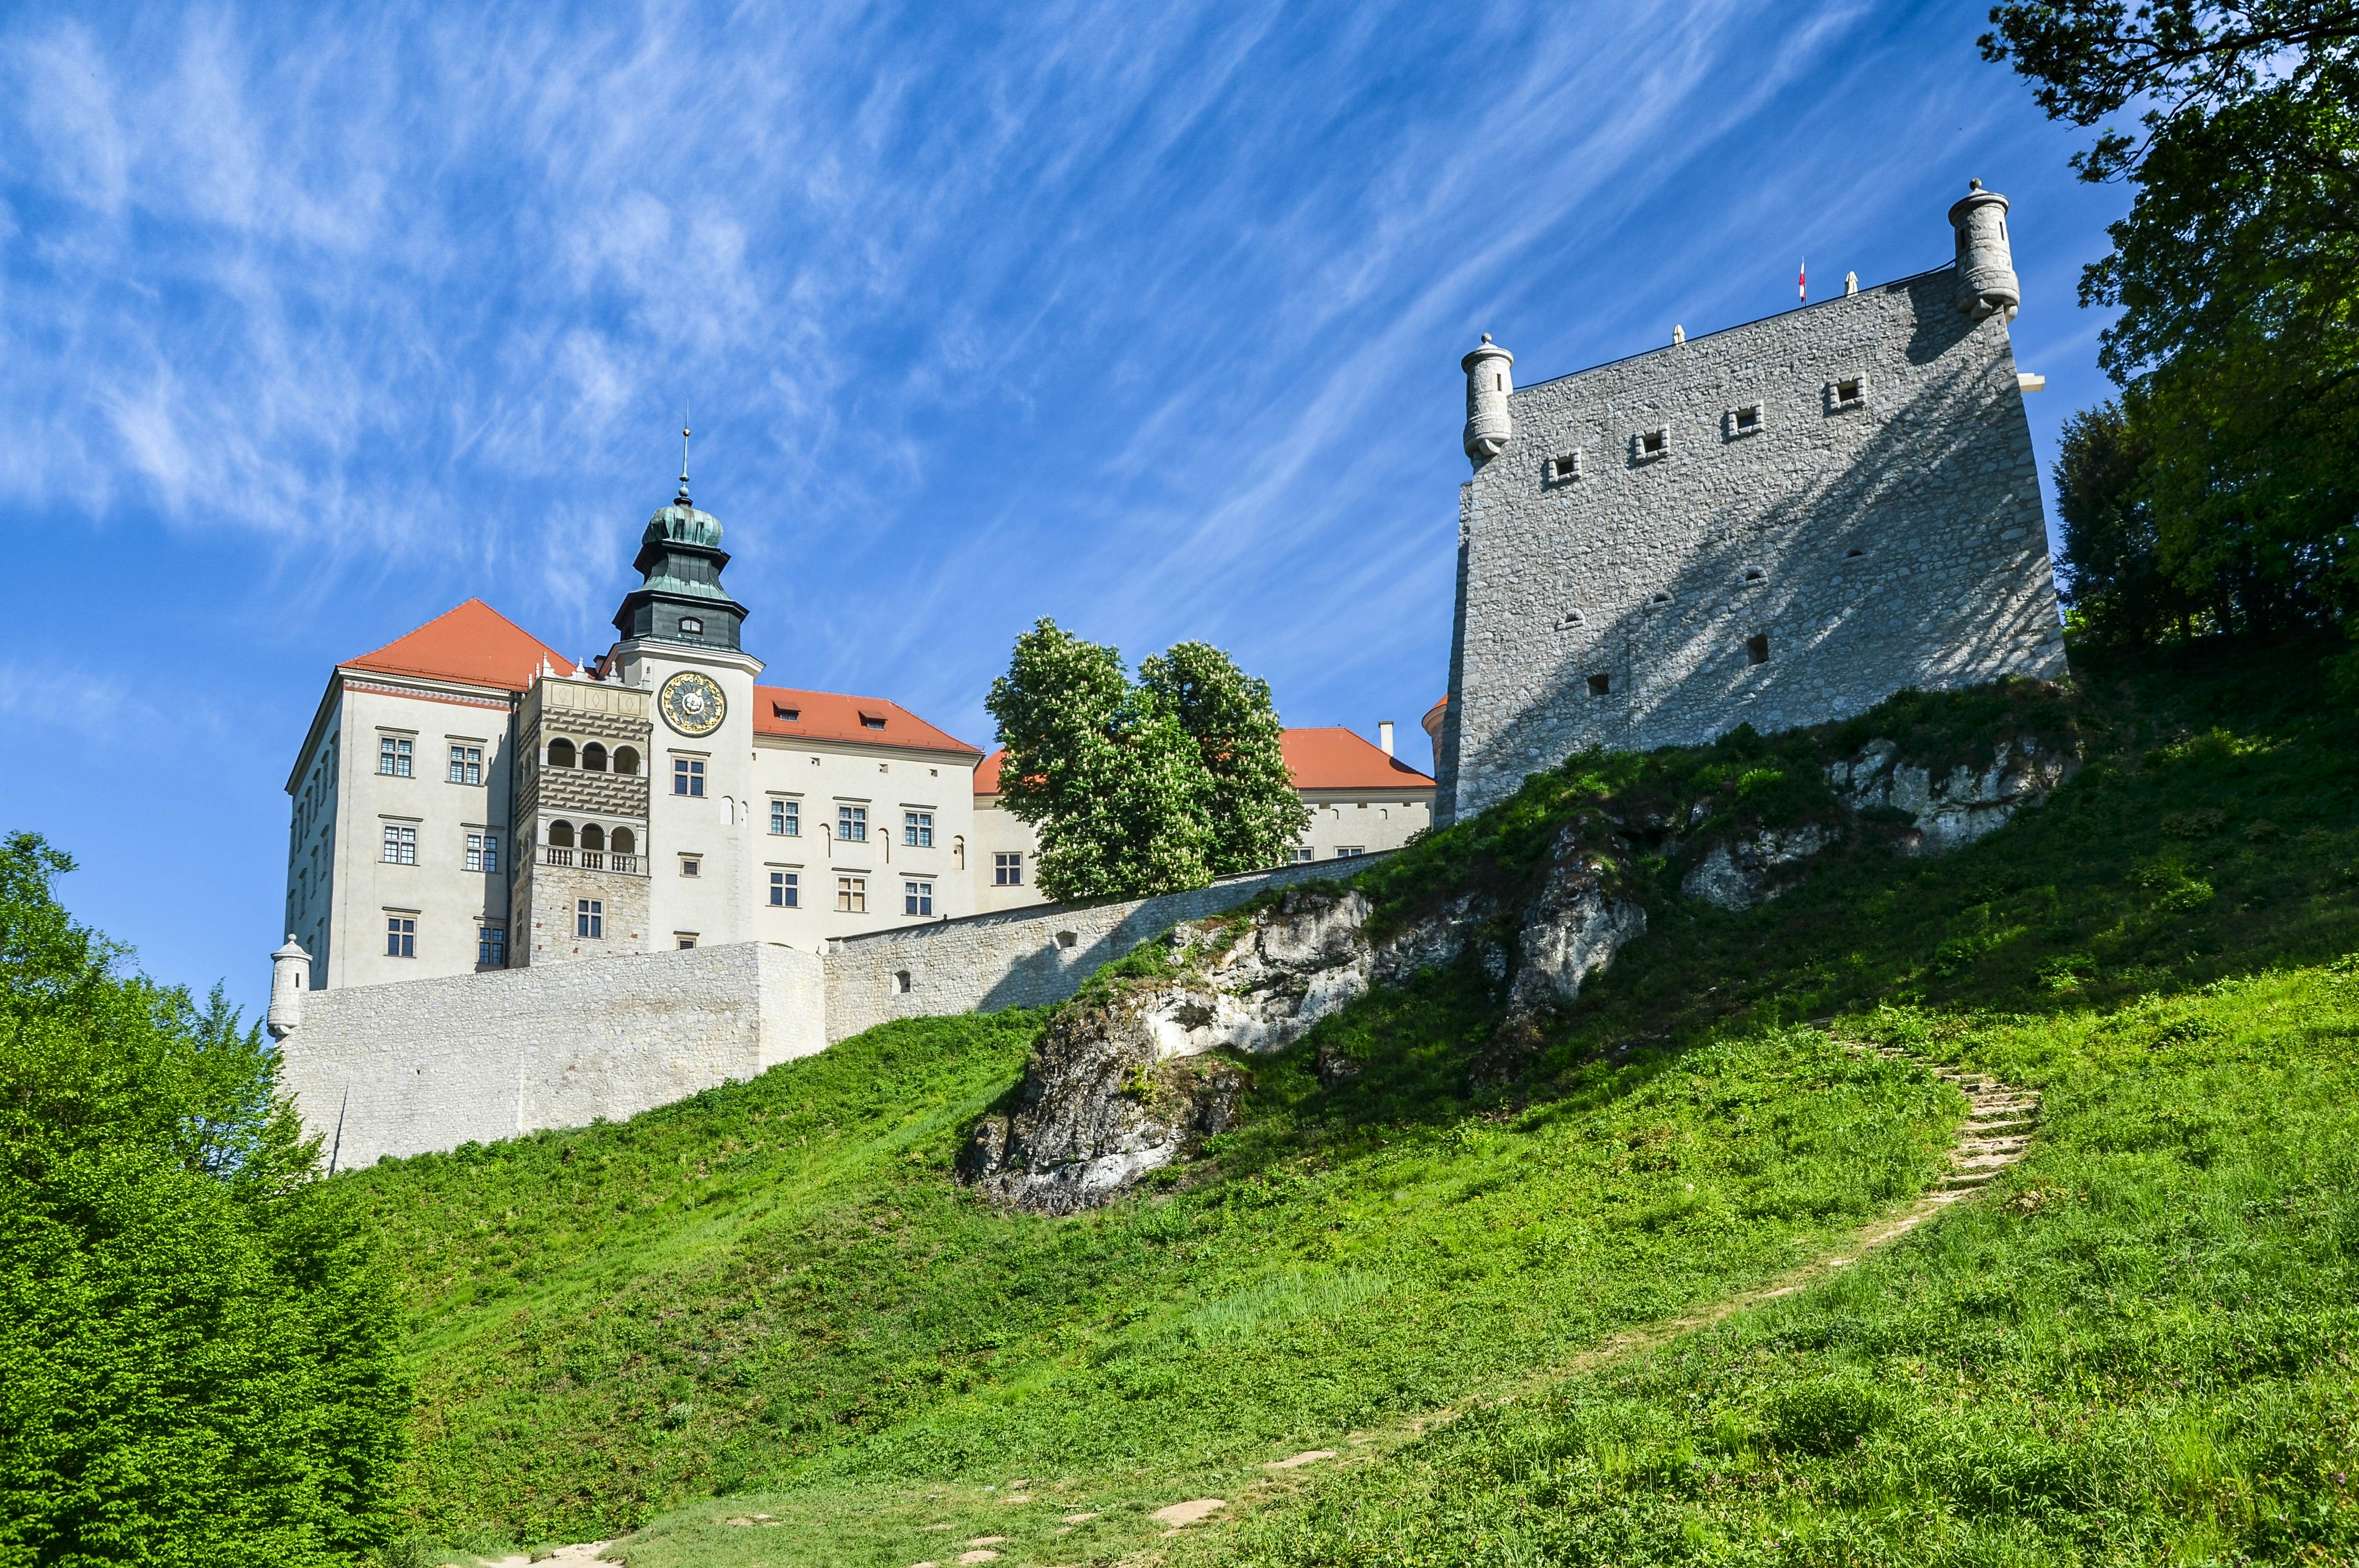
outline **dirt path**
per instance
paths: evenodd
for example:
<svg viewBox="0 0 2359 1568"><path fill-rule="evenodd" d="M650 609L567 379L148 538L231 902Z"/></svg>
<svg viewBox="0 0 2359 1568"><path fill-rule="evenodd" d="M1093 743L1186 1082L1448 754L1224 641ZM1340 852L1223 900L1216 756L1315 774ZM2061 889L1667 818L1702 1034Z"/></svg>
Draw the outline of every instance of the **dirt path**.
<svg viewBox="0 0 2359 1568"><path fill-rule="evenodd" d="M1657 1348L1777 1298L1791 1295L1914 1230L1952 1205L1974 1196L2026 1154L2041 1110L2039 1096L1984 1074L1963 1073L1893 1048L1845 1047L1914 1064L1962 1090L1970 1105L1934 1186L1903 1210L1865 1225L1841 1247L1755 1287L1610 1336L1586 1351L1527 1376L1506 1392L1484 1396L1466 1408L1508 1405L1537 1391ZM1345 1463L1370 1461L1460 1417L1464 1409L1448 1407L1418 1416L1385 1432L1353 1434ZM1231 1518L1298 1494L1314 1479L1301 1470L1307 1455L1265 1465L1266 1476L1239 1492ZM1161 1554L1153 1551L1124 1560L1136 1565L1156 1562Z"/></svg>

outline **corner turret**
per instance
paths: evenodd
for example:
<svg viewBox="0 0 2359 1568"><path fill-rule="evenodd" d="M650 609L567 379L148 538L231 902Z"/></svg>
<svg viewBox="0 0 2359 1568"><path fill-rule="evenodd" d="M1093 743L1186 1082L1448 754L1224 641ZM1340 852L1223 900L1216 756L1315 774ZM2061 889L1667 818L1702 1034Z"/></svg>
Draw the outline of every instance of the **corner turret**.
<svg viewBox="0 0 2359 1568"><path fill-rule="evenodd" d="M2010 203L2006 196L1984 190L1980 180L1970 180L1970 193L1948 211L1955 236L1957 278L1955 299L1960 311L1980 320L1995 313L2011 322L2017 313L2020 297L2019 283L2013 267L2006 217Z"/></svg>
<svg viewBox="0 0 2359 1568"><path fill-rule="evenodd" d="M1511 370L1514 357L1510 352L1493 343L1490 334L1484 333L1480 345L1462 359L1462 368L1467 376L1467 418L1463 431L1463 450L1476 470L1506 448L1514 433L1508 400L1513 391Z"/></svg>
<svg viewBox="0 0 2359 1568"><path fill-rule="evenodd" d="M273 969L270 998L266 1014L266 1028L273 1040L283 1040L302 1027L305 996L310 986L311 958L290 932L285 944L271 954Z"/></svg>

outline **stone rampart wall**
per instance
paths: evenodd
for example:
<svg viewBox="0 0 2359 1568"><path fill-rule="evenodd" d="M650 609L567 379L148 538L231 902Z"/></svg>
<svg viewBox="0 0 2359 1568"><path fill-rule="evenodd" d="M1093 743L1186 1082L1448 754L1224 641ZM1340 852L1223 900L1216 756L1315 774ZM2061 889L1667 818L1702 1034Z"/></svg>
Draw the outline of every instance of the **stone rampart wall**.
<svg viewBox="0 0 2359 1568"><path fill-rule="evenodd" d="M508 1138L534 1129L620 1119L824 1048L825 987L821 956L768 943L739 943L310 993L300 1027L280 1042L282 1085L297 1096L307 1127L335 1143L342 1116L340 1166Z"/></svg>
<svg viewBox="0 0 2359 1568"><path fill-rule="evenodd" d="M1350 874L1381 858L1371 856L1314 862L1224 878L1206 887L1137 900L1031 907L836 940L827 954L827 1040L832 1043L890 1019L1046 1005L1068 998L1094 970L1175 925L1239 907L1266 889Z"/></svg>
<svg viewBox="0 0 2359 1568"><path fill-rule="evenodd" d="M1850 716L1904 687L1954 688L2015 674L2061 675L2064 659L2033 450L2005 320L1961 314L1948 267L1514 391L1512 441L1463 489L1458 608L1437 821L1474 812L1586 746L1629 750L1704 742L1745 722L1765 732Z"/></svg>

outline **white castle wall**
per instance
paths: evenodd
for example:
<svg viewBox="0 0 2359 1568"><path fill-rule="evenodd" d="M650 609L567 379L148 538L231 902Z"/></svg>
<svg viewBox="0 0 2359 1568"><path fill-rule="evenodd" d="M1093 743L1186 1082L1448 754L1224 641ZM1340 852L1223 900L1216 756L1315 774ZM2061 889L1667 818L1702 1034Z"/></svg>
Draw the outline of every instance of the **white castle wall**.
<svg viewBox="0 0 2359 1568"><path fill-rule="evenodd" d="M1457 614L1436 821L1472 815L1586 746L1636 751L1705 741L1747 722L1765 733L1853 715L1904 687L1956 688L2010 675L2060 676L2065 664L2034 454L2005 316L1961 313L1956 269L1947 267L1508 393L1513 437L1463 487ZM1754 663L1746 643L1766 636L1767 659ZM1836 397L1854 379L1863 396Z"/></svg>
<svg viewBox="0 0 2359 1568"><path fill-rule="evenodd" d="M1093 971L1175 925L1235 908L1271 887L1350 874L1375 861L1374 856L1313 862L1223 878L1205 887L1142 899L1027 908L840 939L829 944L826 1037L831 1044L893 1018L1043 1006L1070 997Z"/></svg>
<svg viewBox="0 0 2359 1568"><path fill-rule="evenodd" d="M281 1085L297 1097L307 1128L336 1143L342 1168L538 1129L623 1118L824 1048L825 986L821 957L770 943L746 942L310 993L303 998L301 1024L279 1042Z"/></svg>
<svg viewBox="0 0 2359 1568"><path fill-rule="evenodd" d="M1070 996L1094 969L1176 924L1243 905L1264 890L1358 869L1375 855L1342 865L1329 860L1225 878L1203 888L1145 899L1035 907L841 939L823 956L769 942L745 942L317 992L275 987L271 1027L279 1039L281 1086L296 1097L307 1128L335 1145L340 1168L637 1114L734 1079L745 1079L892 1018L1046 1005Z"/></svg>

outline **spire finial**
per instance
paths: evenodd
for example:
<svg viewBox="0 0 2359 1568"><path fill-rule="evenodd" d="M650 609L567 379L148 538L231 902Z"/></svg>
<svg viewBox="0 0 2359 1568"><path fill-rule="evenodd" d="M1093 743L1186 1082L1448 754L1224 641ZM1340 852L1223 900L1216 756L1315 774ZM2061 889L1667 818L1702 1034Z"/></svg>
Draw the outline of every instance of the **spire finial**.
<svg viewBox="0 0 2359 1568"><path fill-rule="evenodd" d="M683 447L682 464L675 503L684 506L691 505L689 489L689 444L691 432L684 420L682 434Z"/></svg>

